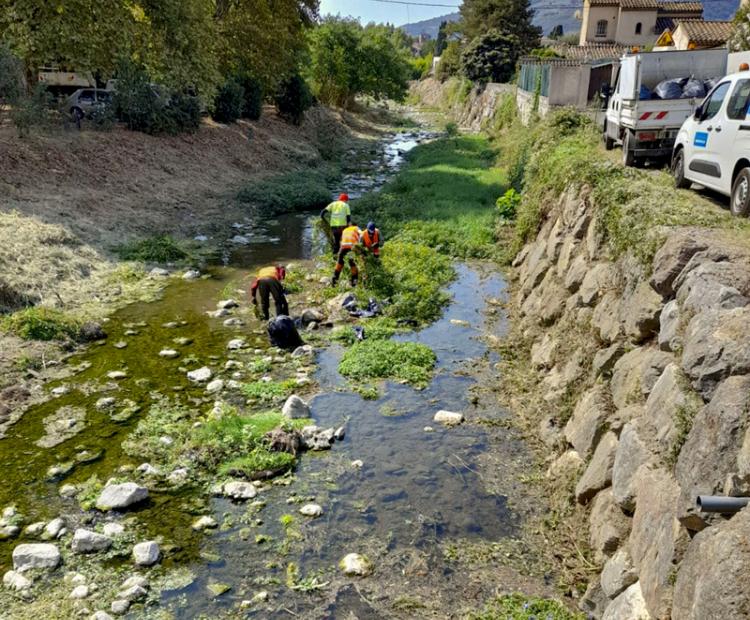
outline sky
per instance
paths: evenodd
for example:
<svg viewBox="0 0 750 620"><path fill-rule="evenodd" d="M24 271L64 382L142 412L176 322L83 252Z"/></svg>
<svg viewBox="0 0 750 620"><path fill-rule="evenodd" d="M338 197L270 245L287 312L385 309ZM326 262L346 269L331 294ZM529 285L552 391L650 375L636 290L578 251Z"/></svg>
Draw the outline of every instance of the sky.
<svg viewBox="0 0 750 620"><path fill-rule="evenodd" d="M371 21L380 22L386 22L398 25L415 22L436 17L457 11L457 8L441 7L432 7L382 3L375 0L321 0L320 14L338 14L358 18L363 24ZM461 0L414 0L414 2L428 2L459 6Z"/></svg>

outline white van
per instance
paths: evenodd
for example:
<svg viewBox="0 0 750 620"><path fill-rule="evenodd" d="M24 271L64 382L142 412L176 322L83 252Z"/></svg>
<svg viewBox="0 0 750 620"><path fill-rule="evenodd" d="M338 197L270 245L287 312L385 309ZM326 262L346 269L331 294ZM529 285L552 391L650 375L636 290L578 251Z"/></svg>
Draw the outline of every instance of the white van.
<svg viewBox="0 0 750 620"><path fill-rule="evenodd" d="M750 117L748 110L750 103L750 71L746 70L722 78L692 115L684 122L676 139L672 160L672 171L677 187L686 188L695 183L731 197L731 213L738 216L748 216L750 212Z"/></svg>

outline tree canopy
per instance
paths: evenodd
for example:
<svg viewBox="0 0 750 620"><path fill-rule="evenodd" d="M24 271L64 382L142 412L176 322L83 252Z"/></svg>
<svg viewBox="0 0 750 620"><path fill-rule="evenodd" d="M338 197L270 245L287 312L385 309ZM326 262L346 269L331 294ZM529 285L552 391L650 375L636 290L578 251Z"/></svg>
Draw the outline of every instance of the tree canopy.
<svg viewBox="0 0 750 620"><path fill-rule="evenodd" d="M512 35L517 37L521 54L526 53L538 46L541 33L541 29L533 25L534 12L530 6L529 0L465 0L460 8L461 18L460 28L467 41L471 41L477 37L486 34L491 31L498 31L506 35Z"/></svg>
<svg viewBox="0 0 750 620"><path fill-rule="evenodd" d="M519 54L519 39L513 35L508 35L496 30L492 30L475 38L463 51L461 61L464 74L473 81L480 82L508 82L513 75Z"/></svg>

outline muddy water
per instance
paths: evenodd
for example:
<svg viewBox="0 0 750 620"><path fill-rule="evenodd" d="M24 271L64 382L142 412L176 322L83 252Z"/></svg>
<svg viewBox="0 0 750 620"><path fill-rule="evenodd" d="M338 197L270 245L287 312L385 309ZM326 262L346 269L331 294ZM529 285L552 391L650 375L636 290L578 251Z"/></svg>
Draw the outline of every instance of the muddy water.
<svg viewBox="0 0 750 620"><path fill-rule="evenodd" d="M420 332L398 337L430 345L439 358L436 377L424 391L388 382L381 387L381 398L370 402L349 391L336 369L342 350L335 345L317 354L320 394L312 400L313 415L320 427L346 426L346 438L327 453L305 453L289 486L274 486L261 495L266 506L254 508L219 499L197 501L186 492L154 492L149 504L135 513L147 533L179 546L167 563L188 568L195 578L187 588L165 593L162 602L179 618L210 617L236 613L240 602L263 590L270 597L241 612L252 617L388 617L393 597L412 594L403 576L412 570L423 576L423 598L445 589L447 613L459 592L451 592L452 568L441 550L452 540L496 541L516 534L521 519L508 508L505 496L488 494L477 464L489 447L484 428L470 423L448 431L431 421L436 410L445 409L477 414L469 398L477 367L494 361L479 335L488 330L501 331L503 321L483 314L487 298L503 298L504 280L484 265L458 265L458 278L451 288L452 301L443 318ZM223 326L223 320L206 317L219 299L240 294L257 265L312 257L323 244L312 226L316 215L299 214L261 223L248 220L237 224L232 231L252 238L249 246L226 245L224 265L209 268L210 279L170 284L159 302L133 305L116 314L106 326L109 337L104 345L94 346L70 362L81 370L63 383L70 391L27 412L0 443L0 464L6 484L0 485L0 507L14 502L28 522L79 513L76 502L59 497L60 484L85 482L93 474L106 481L127 459L120 447L147 407L165 396L194 407L208 408L214 400L186 380L185 370L207 365L218 371L227 357L226 341L241 335L252 347L267 348L263 334ZM414 133L387 141L366 170L351 174L343 185L353 196L376 188L398 169L405 152L429 136ZM84 412L86 426L81 432L51 448L39 447L46 421L64 406ZM375 575L356 586L356 595L335 565L349 552L365 553L375 564ZM208 508L223 526L213 534L194 534L189 524ZM298 514L299 504L313 500L324 508L323 516L312 521ZM111 411L97 411L96 402L105 395L117 398L117 406ZM211 596L205 586L219 582L232 588L220 597ZM166 347L180 351L178 360L165 360L157 354ZM2 564L9 565L11 542L2 546ZM505 411L482 410L483 418L503 417ZM125 379L109 380L106 373L123 370ZM509 438L503 449L519 453L519 446ZM175 344L180 337L190 338L189 344Z"/></svg>

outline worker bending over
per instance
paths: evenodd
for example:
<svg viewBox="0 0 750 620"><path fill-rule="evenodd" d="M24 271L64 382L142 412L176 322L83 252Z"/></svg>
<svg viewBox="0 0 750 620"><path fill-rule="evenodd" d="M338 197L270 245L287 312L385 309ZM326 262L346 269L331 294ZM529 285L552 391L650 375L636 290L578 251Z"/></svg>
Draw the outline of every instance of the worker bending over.
<svg viewBox="0 0 750 620"><path fill-rule="evenodd" d="M252 283L251 290L252 302L257 307L258 303L257 296L260 295L260 315L263 320L269 320L269 297L273 296L277 316L284 315L288 315L289 310L283 287L281 283L285 278L286 274L286 269L282 266L271 266L260 269Z"/></svg>
<svg viewBox="0 0 750 620"><path fill-rule="evenodd" d="M354 223L352 223L342 231L339 251L332 282L332 286L336 287L347 256L350 270L350 280L352 287L357 286L359 272L354 255L352 252L355 246L359 244L360 240L360 231Z"/></svg>
<svg viewBox="0 0 750 620"><path fill-rule="evenodd" d="M364 248L376 258L380 258L380 250L382 243L381 234L375 223L371 221L367 225L366 229L362 232L361 241Z"/></svg>
<svg viewBox="0 0 750 620"><path fill-rule="evenodd" d="M351 211L348 203L349 199L348 195L344 193L340 195L338 200L333 202L320 212L321 218L328 223L331 230L332 239L331 240L334 257L338 255L340 248L341 240L344 229L351 223Z"/></svg>

